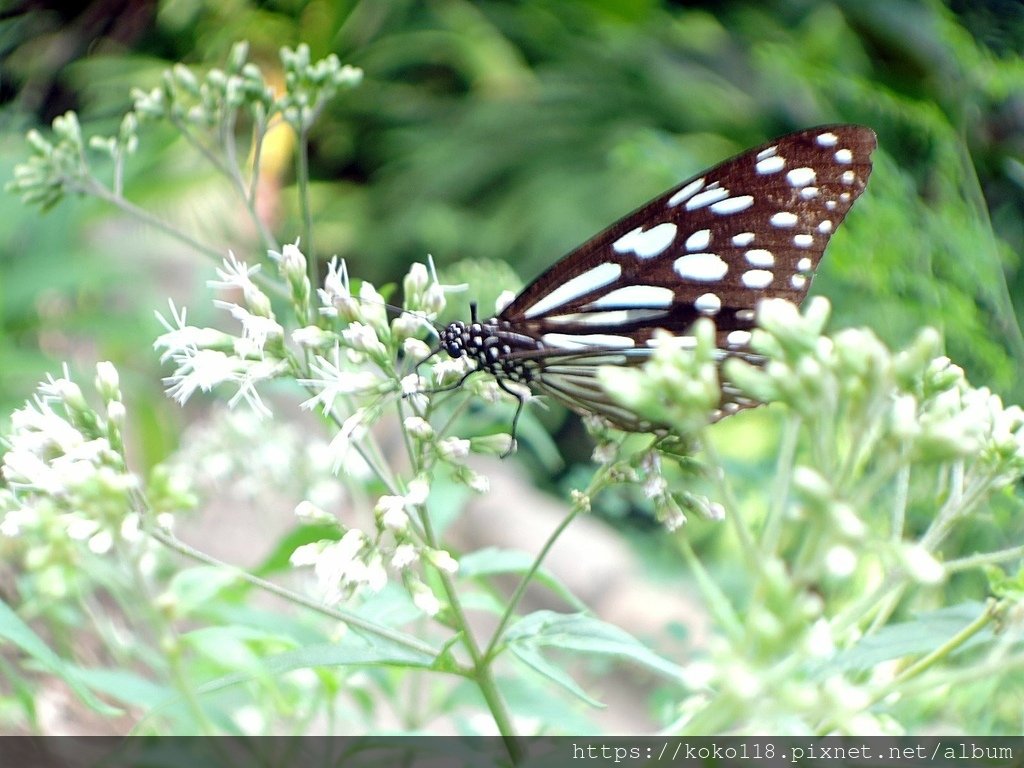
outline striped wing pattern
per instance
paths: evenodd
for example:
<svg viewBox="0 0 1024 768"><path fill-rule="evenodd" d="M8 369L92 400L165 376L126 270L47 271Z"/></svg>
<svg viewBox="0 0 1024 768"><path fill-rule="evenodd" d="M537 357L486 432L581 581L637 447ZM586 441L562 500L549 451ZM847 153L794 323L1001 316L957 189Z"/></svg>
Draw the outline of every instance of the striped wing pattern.
<svg viewBox="0 0 1024 768"><path fill-rule="evenodd" d="M467 355L500 381L520 381L563 402L578 412L599 414L626 430L652 427L610 401L596 380L597 367L608 364L638 364L650 354L652 333L660 327L684 338L697 318L705 316L715 319L722 356L745 355L759 299L778 296L800 304L807 294L813 274L831 237L867 184L876 140L872 129L853 125L828 125L789 134L730 159L655 198L566 255L522 291L498 316L484 323L453 323L442 335L442 346L453 356ZM723 384L723 414L754 404L743 400Z"/></svg>

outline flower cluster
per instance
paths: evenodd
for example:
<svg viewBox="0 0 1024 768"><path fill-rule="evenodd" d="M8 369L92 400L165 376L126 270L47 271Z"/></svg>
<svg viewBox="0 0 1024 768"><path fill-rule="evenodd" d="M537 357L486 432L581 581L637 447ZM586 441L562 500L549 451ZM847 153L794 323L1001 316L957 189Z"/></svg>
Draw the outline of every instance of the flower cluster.
<svg viewBox="0 0 1024 768"><path fill-rule="evenodd" d="M218 126L235 126L240 111L246 113L256 127L255 135L263 136L274 117L281 117L297 131L305 132L325 103L341 90L357 86L363 78L361 69L341 64L335 55L313 62L306 44L280 50L285 77L285 90L278 96L257 65L247 61L248 45L240 42L232 47L225 69L212 68L201 79L180 63L165 72L161 84L147 91L133 90L133 108L122 119L117 135L90 137L88 147L109 156L114 162L114 183L108 189L92 173L77 116L71 111L53 120L53 141L34 130L27 134L33 153L30 159L17 167L8 188L27 202L47 210L68 194L89 194L115 201L120 196L124 163L137 149L139 125L146 120L168 120L196 143L203 143L202 134L216 136Z"/></svg>
<svg viewBox="0 0 1024 768"><path fill-rule="evenodd" d="M442 609L442 600L427 584L418 567L425 561L443 573L455 574L458 562L447 552L424 544L426 537L422 524L429 487L424 479L418 478L408 482L408 491L403 495L381 495L374 506L375 531L372 536L357 528L346 526L324 511L308 502L301 503L296 509L296 514L303 522L333 525L338 533L337 538L326 538L300 546L292 553L291 562L295 567L312 566L316 579L318 593L325 602L332 604L346 600L361 591L377 593L388 583L388 569L398 574L416 606L427 616L435 616Z"/></svg>
<svg viewBox="0 0 1024 768"><path fill-rule="evenodd" d="M691 350L663 344L643 368L605 374L609 391L648 417L695 434L698 445L713 451L713 443L701 429L719 403L712 387L718 376L735 392L756 401L785 405L773 499L728 512L744 567L751 594L735 608L706 573L698 579L724 631L686 670L691 695L681 703L677 731L718 732L740 723L751 731L891 733L901 730L897 722L869 709L893 689L897 666L874 662L869 648L859 649L872 633L883 631L909 595L938 592L961 563L949 560L944 549L957 525L983 525L1001 490L1024 474L1024 413L984 388L971 387L962 370L941 355L938 334L927 328L905 349L894 354L868 330L850 329L827 336L828 302L816 297L801 311L787 301L764 300L749 344L760 365L735 356L716 363L712 356L713 328L698 328ZM654 501L665 491L652 458L634 467ZM977 567L1019 559L1019 546L975 555L968 559ZM929 632L931 648L963 641L936 633L924 619L919 630L892 628L894 634ZM744 479L717 477L715 496L728 505L739 503L729 486ZM684 545L692 569L702 574L701 561ZM767 712L760 704L769 692L777 706ZM657 386L641 386L643 376L656 378ZM769 433L771 420L760 414Z"/></svg>
<svg viewBox="0 0 1024 768"><path fill-rule="evenodd" d="M25 566L37 574L39 589L54 598L75 590L80 557L107 553L116 546L142 547L141 521L134 495L140 488L140 479L128 469L124 460L122 430L126 415L115 367L106 361L97 365L95 388L103 403L95 410L65 369L64 376L42 383L35 398L12 414L12 429L6 437L1 470L8 489L0 491L0 535L19 542ZM183 507L190 499L180 483L172 494ZM169 528L174 521L169 513L157 514L156 524ZM154 500L161 506L171 506L166 498ZM164 485L169 492L174 483Z"/></svg>

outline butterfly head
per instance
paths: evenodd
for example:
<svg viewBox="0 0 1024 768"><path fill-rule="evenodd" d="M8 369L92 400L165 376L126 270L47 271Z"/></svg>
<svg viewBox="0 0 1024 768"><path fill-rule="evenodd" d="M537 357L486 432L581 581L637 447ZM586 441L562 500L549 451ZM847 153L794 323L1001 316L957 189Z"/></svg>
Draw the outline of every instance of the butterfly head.
<svg viewBox="0 0 1024 768"><path fill-rule="evenodd" d="M471 337L469 329L465 323L461 321L456 321L449 324L440 334L440 346L451 358L456 359L465 355L467 351L467 347L471 341Z"/></svg>

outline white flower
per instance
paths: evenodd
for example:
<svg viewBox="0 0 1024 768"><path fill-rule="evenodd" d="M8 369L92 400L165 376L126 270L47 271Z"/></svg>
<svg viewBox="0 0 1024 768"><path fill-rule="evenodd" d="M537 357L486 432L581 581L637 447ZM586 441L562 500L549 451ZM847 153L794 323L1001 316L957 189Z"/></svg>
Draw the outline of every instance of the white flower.
<svg viewBox="0 0 1024 768"><path fill-rule="evenodd" d="M418 561L419 557L418 553L412 544L406 543L396 547L393 553L391 561L391 566L397 570L402 570Z"/></svg>
<svg viewBox="0 0 1024 768"><path fill-rule="evenodd" d="M369 543L362 531L350 528L338 541L323 540L298 547L291 555L290 562L296 566L313 565L319 591L327 602L338 602L348 588L367 586L378 591L387 581L379 555L371 556L368 563L363 557L369 547Z"/></svg>
<svg viewBox="0 0 1024 768"><path fill-rule="evenodd" d="M433 617L440 611L441 605L439 600L429 588L420 582L413 582L411 586L413 601L417 608L426 615Z"/></svg>
<svg viewBox="0 0 1024 768"><path fill-rule="evenodd" d="M362 306L361 313L366 322L379 331L387 327L387 305L383 297L371 283L364 281L360 286L359 296Z"/></svg>
<svg viewBox="0 0 1024 768"><path fill-rule="evenodd" d="M391 322L391 329L392 333L395 338L404 340L416 337L420 335L424 329L432 331L434 326L424 317L405 310Z"/></svg>
<svg viewBox="0 0 1024 768"><path fill-rule="evenodd" d="M228 256L224 259L220 268L216 269L219 280L210 280L206 283L211 287L226 290L238 289L242 291L246 303L251 311L256 314L268 317L272 316L270 300L250 277L260 271L260 264L250 267L244 262L238 261L233 253L229 252Z"/></svg>
<svg viewBox="0 0 1024 768"><path fill-rule="evenodd" d="M270 380L287 372L289 367L286 360L265 359L267 360L248 361L238 381L238 391L228 401L229 407L233 408L241 399L245 399L257 416L261 417L267 417L271 415L271 411L263 402L256 389L256 384L264 380Z"/></svg>
<svg viewBox="0 0 1024 768"><path fill-rule="evenodd" d="M298 247L299 241L283 245L282 252L268 251L270 258L277 262L281 273L289 280L303 279L306 275L307 264L306 257Z"/></svg>
<svg viewBox="0 0 1024 768"><path fill-rule="evenodd" d="M826 552L824 560L826 571L834 577L844 579L852 575L856 568L857 562L856 556L850 548L844 545L837 545L832 547Z"/></svg>
<svg viewBox="0 0 1024 768"><path fill-rule="evenodd" d="M168 385L167 394L183 406L198 389L207 392L222 382L235 380L244 363L240 360L222 352L210 349L194 349L190 352L182 352L175 355L175 361L178 366L174 374L163 381Z"/></svg>
<svg viewBox="0 0 1024 768"><path fill-rule="evenodd" d="M403 395L414 409L421 411L426 408L428 401L427 397L423 392L425 381L417 374L411 374L402 378L400 383L401 389Z"/></svg>
<svg viewBox="0 0 1024 768"><path fill-rule="evenodd" d="M417 416L408 416L403 421L404 428L408 433L421 440L429 440L434 434L433 429L429 423L421 417Z"/></svg>
<svg viewBox="0 0 1024 768"><path fill-rule="evenodd" d="M173 303L169 301L171 322L164 318L158 311L154 314L163 327L167 329L167 333L161 335L154 341L153 348L166 350L161 354L160 361L163 362L187 351L215 348L227 349L233 346L234 337L212 328L200 328L186 325L187 309L183 308L178 312Z"/></svg>
<svg viewBox="0 0 1024 768"><path fill-rule="evenodd" d="M115 366L110 361L101 361L96 364L96 378L95 383L97 390L101 392L107 400L119 398L119 375Z"/></svg>
<svg viewBox="0 0 1024 768"><path fill-rule="evenodd" d="M347 345L358 351L382 357L386 355L386 349L372 326L359 322L354 322L342 331L342 337Z"/></svg>
<svg viewBox="0 0 1024 768"><path fill-rule="evenodd" d="M649 499L657 498L662 496L666 493L667 485L665 478L659 475L650 475L644 481L643 486L645 497Z"/></svg>
<svg viewBox="0 0 1024 768"><path fill-rule="evenodd" d="M401 531L408 527L409 519L405 510L406 498L402 496L390 495L382 495L378 500L375 506L375 511L380 517L381 524L392 530Z"/></svg>
<svg viewBox="0 0 1024 768"><path fill-rule="evenodd" d="M337 339L336 335L315 325L309 325L292 331L291 336L293 342L306 349L322 349L336 343Z"/></svg>
<svg viewBox="0 0 1024 768"><path fill-rule="evenodd" d="M341 366L339 351L336 347L332 353L333 361L318 355L309 367L314 378L297 380L299 384L318 390L314 396L302 403L301 407L308 410L321 405L325 414L332 412L335 400L341 396L375 393L380 390L382 383L380 376L372 371L353 371Z"/></svg>
<svg viewBox="0 0 1024 768"><path fill-rule="evenodd" d="M441 550L431 550L427 552L427 556L431 563L440 570L450 574L456 573L458 569L458 563L447 551Z"/></svg>
<svg viewBox="0 0 1024 768"><path fill-rule="evenodd" d="M411 266L403 282L403 289L407 298L418 295L426 288L430 281L430 277L427 269L425 265L415 261Z"/></svg>
<svg viewBox="0 0 1024 768"><path fill-rule="evenodd" d="M261 355L268 339L276 339L283 336L284 329L271 315L255 314L236 304L215 299L214 305L229 312L242 325L243 333L243 338L251 342L257 352Z"/></svg>
<svg viewBox="0 0 1024 768"><path fill-rule="evenodd" d="M835 653L835 645L831 626L828 621L820 617L811 627L803 642L809 655L816 658L829 658Z"/></svg>
<svg viewBox="0 0 1024 768"><path fill-rule="evenodd" d="M359 303L352 297L346 263L336 257L329 263L323 289L317 289L323 307L321 313L330 316L336 316L348 321L359 319Z"/></svg>
<svg viewBox="0 0 1024 768"><path fill-rule="evenodd" d="M418 477L408 482L408 489L405 498L407 504L412 505L421 505L426 502L429 495L430 487L428 481Z"/></svg>
<svg viewBox="0 0 1024 768"><path fill-rule="evenodd" d="M905 545L900 552L902 564L912 578L922 584L931 585L941 583L945 578L945 570L942 564L932 554L922 547L917 545Z"/></svg>
<svg viewBox="0 0 1024 768"><path fill-rule="evenodd" d="M303 500L295 508L294 513L303 523L312 524L319 524L328 523L333 524L337 522L334 517L311 502L307 500Z"/></svg>
<svg viewBox="0 0 1024 768"><path fill-rule="evenodd" d="M460 461L469 456L471 445L470 440L452 437L442 440L438 442L438 449L442 457L450 461Z"/></svg>
<svg viewBox="0 0 1024 768"><path fill-rule="evenodd" d="M442 385L462 379L469 373L475 369L474 364L465 356L457 358L450 358L442 359L432 365L431 369L437 384Z"/></svg>
<svg viewBox="0 0 1024 768"><path fill-rule="evenodd" d="M417 362L425 360L433 351L427 343L417 338L408 337L403 340L402 344L404 353L409 359Z"/></svg>
<svg viewBox="0 0 1024 768"><path fill-rule="evenodd" d="M19 536L23 530L32 528L38 523L39 519L38 515L33 507L24 506L8 511L0 522L0 535L11 538Z"/></svg>
<svg viewBox="0 0 1024 768"><path fill-rule="evenodd" d="M467 472L465 481L469 488L478 494L483 495L489 493L490 489L489 478L476 472Z"/></svg>

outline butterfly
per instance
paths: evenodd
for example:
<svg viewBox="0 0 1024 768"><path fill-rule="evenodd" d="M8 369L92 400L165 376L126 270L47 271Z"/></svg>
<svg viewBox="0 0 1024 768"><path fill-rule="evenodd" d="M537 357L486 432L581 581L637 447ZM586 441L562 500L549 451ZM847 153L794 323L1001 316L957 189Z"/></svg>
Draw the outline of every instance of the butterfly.
<svg viewBox="0 0 1024 768"><path fill-rule="evenodd" d="M827 125L792 133L740 154L672 188L605 229L552 265L491 319L479 321L473 304L471 322L454 321L441 331L439 348L453 358L469 358L473 373L483 371L495 377L499 386L520 401L512 425L513 437L526 397L512 385L525 385L536 393L549 395L580 414L594 414L627 431L650 431L653 426L613 401L596 378L599 365L638 365L650 356L656 328L685 338L698 317L715 319L720 357L743 356L758 362L748 346L759 300L771 296L802 303L829 239L867 184L876 137L870 128L854 125ZM718 418L757 404L724 385Z"/></svg>

